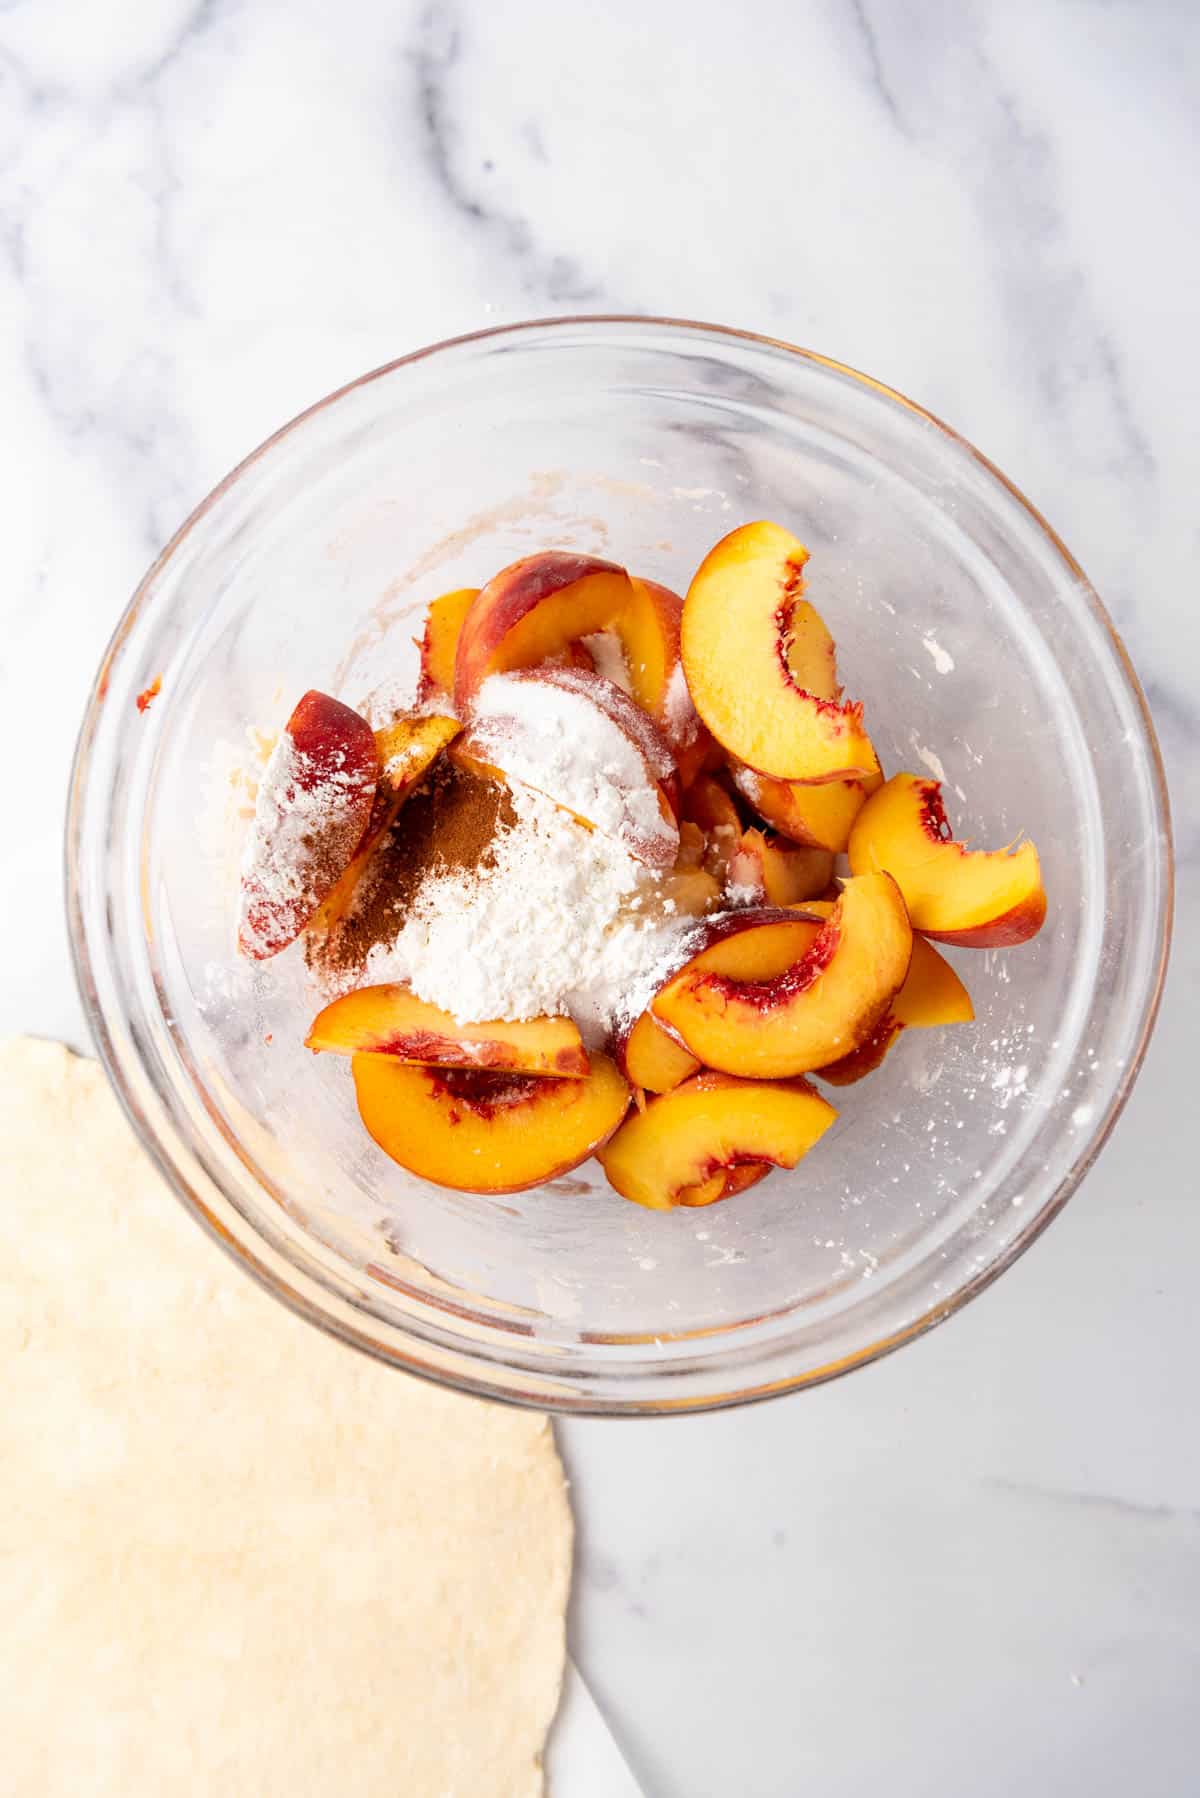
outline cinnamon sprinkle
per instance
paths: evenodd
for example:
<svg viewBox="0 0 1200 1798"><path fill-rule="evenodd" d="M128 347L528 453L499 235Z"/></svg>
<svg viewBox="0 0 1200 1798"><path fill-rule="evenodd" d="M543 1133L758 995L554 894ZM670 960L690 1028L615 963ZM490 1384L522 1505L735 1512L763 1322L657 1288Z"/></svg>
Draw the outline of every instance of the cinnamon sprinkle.
<svg viewBox="0 0 1200 1798"><path fill-rule="evenodd" d="M425 880L463 872L484 871L494 865L496 837L516 821L506 785L468 772L442 758L424 786L409 797L391 831L375 853L349 913L327 933L306 940L306 957L310 970L328 987L345 987L359 979L372 947L393 942Z"/></svg>

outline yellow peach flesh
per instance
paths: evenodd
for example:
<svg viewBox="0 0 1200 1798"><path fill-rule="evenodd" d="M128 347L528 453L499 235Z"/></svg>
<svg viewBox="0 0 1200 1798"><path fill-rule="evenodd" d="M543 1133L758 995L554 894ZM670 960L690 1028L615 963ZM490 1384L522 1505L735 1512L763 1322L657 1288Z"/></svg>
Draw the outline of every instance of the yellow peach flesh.
<svg viewBox="0 0 1200 1798"><path fill-rule="evenodd" d="M543 1183L577 1166L614 1133L628 1107L631 1091L614 1064L605 1056L592 1054L589 1076L580 1080L434 1069L364 1053L353 1058L352 1069L360 1117L376 1144L397 1163L422 1178L459 1190L496 1193L515 1192Z"/></svg>
<svg viewBox="0 0 1200 1798"><path fill-rule="evenodd" d="M709 552L688 589L681 628L682 660L693 702L704 724L731 755L761 773L787 780L839 780L871 771L873 755L858 706L841 704L828 690L834 681L831 640L818 616L803 598L803 568L808 553L797 539L777 525L764 521L740 527Z"/></svg>
<svg viewBox="0 0 1200 1798"><path fill-rule="evenodd" d="M421 999L402 985L386 984L357 989L333 1001L315 1019L305 1043L312 1050L348 1054L372 1053L423 1065L577 1078L587 1075L590 1065L576 1025L568 1018L543 1018L521 1022L496 1021L461 1025L449 1013Z"/></svg>
<svg viewBox="0 0 1200 1798"><path fill-rule="evenodd" d="M827 921L797 926L788 962L767 972L747 972L757 937L787 942L785 929L748 929L698 956L667 983L653 1001L652 1011L706 1066L749 1077L781 1078L816 1070L850 1052L872 1032L905 978L911 956L912 934L899 890L888 875L868 875L847 882Z"/></svg>
<svg viewBox="0 0 1200 1798"><path fill-rule="evenodd" d="M804 1080L772 1082L736 1080L721 1073L703 1072L667 1094L650 1100L644 1111L634 1112L598 1156L610 1182L622 1196L651 1209L710 1203L727 1192L725 1172L750 1162L756 1175L762 1164L793 1168L835 1120L837 1112Z"/></svg>
<svg viewBox="0 0 1200 1798"><path fill-rule="evenodd" d="M974 947L1016 946L1036 934L1046 917L1046 900L1037 852L1032 842L1022 842L1015 850L975 851L950 838L938 782L907 773L896 774L866 802L855 821L847 847L854 874L883 870L891 874L903 892L914 928L942 942Z"/></svg>

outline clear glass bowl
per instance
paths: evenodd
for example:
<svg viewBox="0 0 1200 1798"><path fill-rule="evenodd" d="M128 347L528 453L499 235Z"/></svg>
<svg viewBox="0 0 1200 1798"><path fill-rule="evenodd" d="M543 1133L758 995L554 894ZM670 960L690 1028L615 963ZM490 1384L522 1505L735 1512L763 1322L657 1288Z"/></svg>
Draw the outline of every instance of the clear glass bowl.
<svg viewBox="0 0 1200 1798"><path fill-rule="evenodd" d="M1016 1258L1064 1203L1104 1142L1141 1062L1159 997L1169 933L1172 869L1163 772L1143 696L1118 638L1079 566L1023 497L963 440L893 390L811 353L717 327L643 319L597 318L533 323L448 342L365 376L283 428L220 484L169 545L132 599L101 669L79 742L68 830L69 905L79 978L101 1054L138 1131L182 1200L268 1289L334 1334L398 1365L482 1394L565 1411L667 1413L740 1402L814 1383L880 1355L951 1314ZM416 1182L379 1153L358 1124L347 1063L300 1047L313 1006L297 950L256 970L233 955L237 867L244 827L230 773L245 760L247 726L274 729L309 685L358 701L411 656L410 631L428 599L545 545L598 551L679 589L709 545L737 523L767 515L790 525L811 547L810 592L835 633L847 692L864 699L884 767L942 770L958 834L995 846L1027 831L1041 849L1050 910L1043 933L1017 952L957 952L979 1015L974 1026L906 1034L878 1074L835 1095L840 1121L798 1171L705 1211L650 1214L614 1196L593 1165L537 1191L500 1199L447 1193ZM161 675L161 695L142 713L134 698Z"/></svg>

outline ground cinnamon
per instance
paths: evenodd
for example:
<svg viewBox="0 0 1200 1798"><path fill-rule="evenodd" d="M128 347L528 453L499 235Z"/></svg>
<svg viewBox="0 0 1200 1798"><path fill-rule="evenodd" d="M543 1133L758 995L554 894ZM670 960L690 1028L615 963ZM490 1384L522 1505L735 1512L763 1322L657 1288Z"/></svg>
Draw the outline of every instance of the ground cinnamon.
<svg viewBox="0 0 1200 1798"><path fill-rule="evenodd" d="M324 982L344 986L359 975L373 946L393 941L424 884L432 879L473 870L484 871L494 863L495 838L516 821L506 785L469 773L443 759L423 787L407 799L392 829L374 854L349 912L330 931L307 939L306 952L309 968Z"/></svg>

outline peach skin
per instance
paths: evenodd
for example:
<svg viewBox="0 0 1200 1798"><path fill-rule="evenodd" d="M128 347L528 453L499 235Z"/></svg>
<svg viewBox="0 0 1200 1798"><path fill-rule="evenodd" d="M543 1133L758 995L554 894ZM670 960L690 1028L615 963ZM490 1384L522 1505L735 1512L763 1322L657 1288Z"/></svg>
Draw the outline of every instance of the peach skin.
<svg viewBox="0 0 1200 1798"><path fill-rule="evenodd" d="M643 1111L634 1112L598 1156L611 1185L624 1197L651 1209L668 1210L680 1205L706 1205L759 1179L764 1164L793 1168L836 1119L836 1112L807 1081L798 1079L775 1082L738 1080L726 1074L705 1071L668 1093L650 1100ZM752 1172L742 1181L737 1174L747 1163Z"/></svg>
<svg viewBox="0 0 1200 1798"><path fill-rule="evenodd" d="M414 995L405 985L387 984L356 989L331 1002L314 1020L305 1044L309 1049L351 1055L368 1053L424 1065L559 1077L585 1077L589 1071L589 1060L576 1026L568 1018L543 1018L522 1022L491 1022L460 1024L450 1014Z"/></svg>
<svg viewBox="0 0 1200 1798"><path fill-rule="evenodd" d="M438 715L404 717L374 733L381 767L369 822L356 853L312 920L315 928L329 931L346 913L373 854L395 822L406 799L420 786L437 757L459 734L461 727L454 719Z"/></svg>
<svg viewBox="0 0 1200 1798"><path fill-rule="evenodd" d="M614 1133L628 1108L631 1090L610 1058L593 1053L589 1075L579 1080L423 1067L376 1054L359 1054L351 1063L360 1118L377 1145L401 1166L424 1179L459 1190L492 1193L515 1192L554 1178L581 1163Z"/></svg>
<svg viewBox="0 0 1200 1798"><path fill-rule="evenodd" d="M851 831L848 850L851 868L856 874L885 869L899 883L915 929L939 941L962 946L991 948L1018 945L1036 934L1046 918L1046 902L1037 850L1026 840L1013 850L975 851L952 839L938 782L905 772L893 776L862 808Z"/></svg>
<svg viewBox="0 0 1200 1798"><path fill-rule="evenodd" d="M699 954L668 981L653 1001L654 1014L708 1067L754 1078L784 1078L816 1070L850 1052L870 1035L904 980L911 956L912 933L899 889L889 876L876 873L847 881L828 918L805 920L802 911L791 913L794 935L781 925L756 926L754 911L745 914L749 927Z"/></svg>
<svg viewBox="0 0 1200 1798"><path fill-rule="evenodd" d="M297 704L279 737L260 782L253 823L243 865L238 931L239 951L251 959L267 959L293 943L341 878L369 828L379 773L379 756L374 733L364 719L337 699L311 690Z"/></svg>
<svg viewBox="0 0 1200 1798"><path fill-rule="evenodd" d="M701 720L729 754L759 772L782 780L833 780L860 776L874 766L873 751L862 725L862 707L837 700L833 642L818 614L803 597L806 550L788 531L765 521L739 527L711 550L694 577L685 600L681 631L681 655L692 699Z"/></svg>

